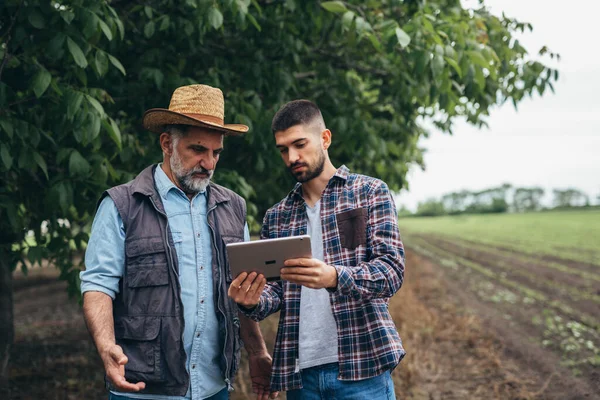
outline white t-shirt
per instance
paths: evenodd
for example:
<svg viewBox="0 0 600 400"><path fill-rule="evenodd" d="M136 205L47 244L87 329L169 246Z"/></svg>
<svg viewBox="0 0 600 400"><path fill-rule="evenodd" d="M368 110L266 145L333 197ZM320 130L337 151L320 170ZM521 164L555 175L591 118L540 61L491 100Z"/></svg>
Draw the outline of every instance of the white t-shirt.
<svg viewBox="0 0 600 400"><path fill-rule="evenodd" d="M299 369L304 369L329 363L338 362L338 335L337 326L332 311L329 292L325 289L313 289L302 286L301 293L299 328ZM323 260L323 248L322 227L320 213L321 205L319 200L312 208L307 205L308 227L308 232L311 238L311 249L313 258Z"/></svg>

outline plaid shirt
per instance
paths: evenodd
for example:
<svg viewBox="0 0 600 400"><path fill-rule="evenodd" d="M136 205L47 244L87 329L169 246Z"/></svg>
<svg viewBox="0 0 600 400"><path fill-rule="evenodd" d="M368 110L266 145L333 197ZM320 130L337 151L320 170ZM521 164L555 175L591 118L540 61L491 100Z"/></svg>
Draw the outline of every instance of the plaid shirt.
<svg viewBox="0 0 600 400"><path fill-rule="evenodd" d="M386 184L380 180L357 174L350 174L346 166L341 166L328 184L321 196L321 212L323 240L324 262L335 267L338 275L338 288L329 290L332 309L338 331L339 380L360 380L376 376L396 367L405 354L402 343L388 310L389 298L399 290L403 282L404 268L404 251L397 224L397 216L395 206ZM245 314L258 322L276 311L281 311L274 352L271 390L278 391L296 389L302 387L298 364L298 346L301 286L282 280L268 284L262 294L258 306ZM268 210L265 216L260 239L294 236L307 233L306 204L302 196L300 183L280 202Z"/></svg>

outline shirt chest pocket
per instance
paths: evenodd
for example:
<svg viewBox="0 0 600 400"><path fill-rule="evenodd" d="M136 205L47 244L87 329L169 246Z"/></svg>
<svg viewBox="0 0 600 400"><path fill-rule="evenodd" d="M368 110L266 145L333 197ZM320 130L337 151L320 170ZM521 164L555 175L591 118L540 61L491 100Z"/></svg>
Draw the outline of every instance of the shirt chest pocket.
<svg viewBox="0 0 600 400"><path fill-rule="evenodd" d="M367 222L368 212L366 208L358 208L336 214L336 219L342 248L353 249L361 245L366 245L367 241Z"/></svg>
<svg viewBox="0 0 600 400"><path fill-rule="evenodd" d="M129 288L145 287L167 285L169 281L168 270L167 257L163 241L161 237L149 237L136 239L126 243L127 269L127 284Z"/></svg>

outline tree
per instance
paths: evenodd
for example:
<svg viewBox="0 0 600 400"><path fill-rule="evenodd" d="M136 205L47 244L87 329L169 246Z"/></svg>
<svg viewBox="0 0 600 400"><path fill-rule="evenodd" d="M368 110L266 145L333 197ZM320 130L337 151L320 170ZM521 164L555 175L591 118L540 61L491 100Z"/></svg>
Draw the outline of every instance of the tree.
<svg viewBox="0 0 600 400"><path fill-rule="evenodd" d="M459 192L453 192L442 196L442 202L446 211L450 214L459 214L465 211L467 206L467 202L471 195L469 191L463 190Z"/></svg>
<svg viewBox="0 0 600 400"><path fill-rule="evenodd" d="M506 200L507 191L511 188L510 184L505 183L500 186L486 189L478 192L471 193L471 201L465 209L466 212L477 213L500 213L508 211L508 204Z"/></svg>
<svg viewBox="0 0 600 400"><path fill-rule="evenodd" d="M584 206L589 205L589 199L587 195L581 191L573 188L563 189L565 190L557 189L553 190L554 196L554 203L556 207L563 208L568 208L573 207Z"/></svg>
<svg viewBox="0 0 600 400"><path fill-rule="evenodd" d="M383 178L394 191L403 187L410 164L422 164L422 151L416 145L425 132L420 122L425 118L449 133L457 116L481 127L493 106L510 100L516 107L523 97L552 87L558 73L531 59L512 34L532 28L530 24L491 15L485 7L473 10L463 9L459 0L403 1L301 1L202 0L137 2L80 0L56 1L28 0L5 0L0 2L0 381L6 382L8 357L12 335L11 273L19 264L26 270L25 259L37 264L44 257L60 268L62 278L69 281L72 294L77 292L79 265L72 265L73 253L84 249L96 199L104 188L126 181L146 165L161 158L156 136L142 130L139 122L144 109L167 106L173 89L181 85L199 82L221 87L226 95L226 120L247 123L253 131L242 139L229 139L216 178L248 198L251 226L255 230L264 210L289 191L291 181L274 147L269 127L273 114L282 103L301 96L318 102L336 142L330 154L337 165L345 163L354 170Z"/></svg>
<svg viewBox="0 0 600 400"><path fill-rule="evenodd" d="M439 216L444 215L447 213L444 207L443 202L435 199L430 199L426 201L418 203L416 215L423 216Z"/></svg>
<svg viewBox="0 0 600 400"><path fill-rule="evenodd" d="M515 211L519 212L528 211L538 211L541 207L541 199L544 194L544 189L537 187L526 188L525 186L520 188L516 188L514 193L513 200L513 204Z"/></svg>

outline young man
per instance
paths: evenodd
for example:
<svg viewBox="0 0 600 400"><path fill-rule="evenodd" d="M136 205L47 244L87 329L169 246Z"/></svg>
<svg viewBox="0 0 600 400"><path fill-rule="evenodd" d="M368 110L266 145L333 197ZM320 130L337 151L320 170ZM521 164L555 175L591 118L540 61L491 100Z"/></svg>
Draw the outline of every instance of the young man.
<svg viewBox="0 0 600 400"><path fill-rule="evenodd" d="M221 90L204 85L191 85L178 88L173 94L169 109L153 109L146 112L143 121L146 128L160 135L163 163L146 167L133 181L110 189L104 193L94 220L86 255L86 270L81 273L81 289L84 294L84 314L87 325L104 365L110 399L227 399L239 363L240 333L248 351L253 388L261 399L268 399L271 362L257 323L238 316L237 305L226 297L229 272L226 262L224 240L232 242L248 240L245 201L235 193L210 181L223 148L223 135L243 135L249 127L223 124L224 101Z"/></svg>
<svg viewBox="0 0 600 400"><path fill-rule="evenodd" d="M336 170L328 156L332 134L326 127L320 111L314 103L306 100L297 100L286 104L275 115L272 126L276 144L286 166L298 182L292 191L280 202L266 212L261 233L262 239L310 234L313 259L288 259L281 271L281 280L267 284L262 275L242 273L230 284L229 293L249 318L259 321L276 311L281 311L274 355L271 390L287 390L288 399L395 399L393 384L390 374L405 354L400 338L388 311L388 300L401 288L404 271L404 252L399 233L395 206L386 184L380 180L352 173L344 166Z"/></svg>

